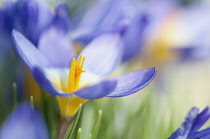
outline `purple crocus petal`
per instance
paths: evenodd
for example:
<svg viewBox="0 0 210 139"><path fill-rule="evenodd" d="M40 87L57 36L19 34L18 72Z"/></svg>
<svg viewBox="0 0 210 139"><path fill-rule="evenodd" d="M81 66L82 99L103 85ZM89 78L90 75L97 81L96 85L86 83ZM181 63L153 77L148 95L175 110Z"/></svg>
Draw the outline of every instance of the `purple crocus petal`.
<svg viewBox="0 0 210 139"><path fill-rule="evenodd" d="M71 32L71 39L75 42L81 43L85 45L87 44L96 37L101 34L105 32L106 32L106 31L102 29L103 30L95 30L92 28L81 28L83 29L78 29Z"/></svg>
<svg viewBox="0 0 210 139"><path fill-rule="evenodd" d="M42 67L49 67L50 65L46 58L42 55L34 45L25 38L22 34L15 30L13 30L12 33L12 37L14 44L14 46L18 54L28 67L32 70L35 66Z"/></svg>
<svg viewBox="0 0 210 139"><path fill-rule="evenodd" d="M9 31L10 34L11 32L14 27L13 27L15 15L16 13L16 2L13 0L7 0L6 2L5 0L2 6L4 7L2 8L5 15L4 22L5 22L4 27L5 30Z"/></svg>
<svg viewBox="0 0 210 139"><path fill-rule="evenodd" d="M114 7L119 7L119 0L107 0L103 1L99 1L97 2L90 8L85 12L76 29L77 30L72 31L71 36L75 43L76 42L82 43L86 45L87 44L92 40L99 35L103 33L111 30L111 26L117 19L116 15L120 14L119 13ZM111 16L108 17L109 21L105 23L107 24L103 24L105 19L107 19L107 15L110 15L110 11L112 13Z"/></svg>
<svg viewBox="0 0 210 139"><path fill-rule="evenodd" d="M119 13L118 9L120 0L106 0L104 1L99 1L92 6L85 14L78 27L79 28L92 28L93 30L93 27L96 28L100 25L103 24L105 19L109 18L111 20L107 20L109 25L116 21L116 17L118 17ZM112 14L112 15L107 17L108 14L109 16L111 12ZM106 27L108 26L103 26ZM113 12L114 11L116 12ZM91 17L93 18L90 18Z"/></svg>
<svg viewBox="0 0 210 139"><path fill-rule="evenodd" d="M148 16L145 14L139 13L141 14L139 14L131 19L130 22L130 23L127 28L126 32L123 37L124 47L123 61L125 61L129 60L135 56L140 52L143 39L143 35L146 27L148 24Z"/></svg>
<svg viewBox="0 0 210 139"><path fill-rule="evenodd" d="M48 8L46 4L41 1L37 0L20 0L15 3L15 12L13 16L14 20L14 22L13 20L14 28L23 33L31 42L37 46L37 45L39 38L40 33L48 26L52 19L52 14L49 8Z"/></svg>
<svg viewBox="0 0 210 139"><path fill-rule="evenodd" d="M74 41L79 42L86 44L97 36L106 32L115 30L119 25L124 23L129 16L130 18L131 10L132 10L136 9L133 7L131 9L131 3L128 2L124 0L107 0L103 1L99 1L93 5L93 7L88 10L80 22L76 30L74 30L71 36Z"/></svg>
<svg viewBox="0 0 210 139"><path fill-rule="evenodd" d="M208 139L210 136L210 128L203 130L198 132L198 131L207 121L209 119L210 113L209 107L208 107L205 109L199 114L198 113L199 109L195 107L193 108L192 108L187 117L185 121L180 128L169 137L169 139L176 139L180 138L185 139Z"/></svg>
<svg viewBox="0 0 210 139"><path fill-rule="evenodd" d="M47 128L39 112L36 110L30 107L30 104L25 103L17 107L17 108L7 119L3 125L0 131L0 138L3 139L48 139L49 137L48 133Z"/></svg>
<svg viewBox="0 0 210 139"><path fill-rule="evenodd" d="M53 95L62 96L69 96L72 94L64 92L63 92L57 89L47 77L47 76L44 71L40 68L39 67L35 67L32 71L34 78L39 85L47 92Z"/></svg>
<svg viewBox="0 0 210 139"><path fill-rule="evenodd" d="M48 60L54 67L69 67L72 59L75 55L71 42L67 37L67 34L66 34L68 30L70 25L69 21L68 8L66 4L61 4L57 6L55 14L53 18L52 22L46 30L41 34L38 45L38 48L40 51ZM55 55L59 54L59 57Z"/></svg>
<svg viewBox="0 0 210 139"><path fill-rule="evenodd" d="M11 48L12 50L11 45L12 47L11 35L9 29L7 28L8 24L6 20L6 18L5 11L1 10L0 11L0 55L1 59L0 61L3 61L3 58L7 58L9 55L8 53L12 51Z"/></svg>
<svg viewBox="0 0 210 139"><path fill-rule="evenodd" d="M199 110L198 108L194 107L193 107L188 114L185 120L185 121L180 128L171 135L168 139L179 139L177 138L182 137L183 139L187 139L188 136L193 126L193 124L195 120L196 116L197 117Z"/></svg>
<svg viewBox="0 0 210 139"><path fill-rule="evenodd" d="M198 132L194 132L190 134L189 135L188 139L209 139L210 137L210 128L208 128L206 129Z"/></svg>
<svg viewBox="0 0 210 139"><path fill-rule="evenodd" d="M49 8L46 4L41 1L37 0L22 0L25 1L26 7L26 9L20 9L26 12L27 13L26 18L27 21L26 34L32 42L36 45L39 39L39 36L41 32L42 32L44 28L46 28L49 23L50 23L52 18L52 14ZM24 10L28 10L26 11ZM24 5L24 2L23 3Z"/></svg>
<svg viewBox="0 0 210 139"><path fill-rule="evenodd" d="M60 29L55 26L51 26L43 32L41 36L39 41L38 48L41 54L45 56L52 66L57 67L69 67L72 59L73 57L74 59L75 55L71 42L63 32L64 31L60 31Z"/></svg>
<svg viewBox="0 0 210 139"><path fill-rule="evenodd" d="M128 23L125 22L121 23L112 27L111 26L107 28L104 27L100 28L95 28L95 26L93 30L93 28L88 28L72 31L70 37L71 35L71 39L75 42L84 43L82 44L86 45L92 40L98 36L106 33L112 33L117 32L121 34L123 36L124 32L125 33L127 29L127 24Z"/></svg>
<svg viewBox="0 0 210 139"><path fill-rule="evenodd" d="M70 40L68 39L66 34L68 30L70 25L68 16L68 8L66 4L61 4L57 6L55 15L50 26L46 29L45 30L40 37L39 44L38 42L38 47L40 51L49 61L54 67L69 67L70 65L70 63L73 57L75 57L75 54ZM55 55L59 54L59 57Z"/></svg>
<svg viewBox="0 0 210 139"><path fill-rule="evenodd" d="M80 55L85 56L86 58L84 69L85 71L86 69L87 73L91 73L98 76L100 79L105 77L109 75L116 67L121 62L122 54L122 50L123 46L122 42L121 37L118 33L109 33L100 36L96 38L86 46L83 50Z"/></svg>
<svg viewBox="0 0 210 139"><path fill-rule="evenodd" d="M70 28L70 21L69 16L70 18L69 12L68 5L64 3L60 3L62 4L59 4L56 8L54 17L52 23L53 26L57 26L55 27L61 31L63 31L64 34L68 32Z"/></svg>
<svg viewBox="0 0 210 139"><path fill-rule="evenodd" d="M94 85L89 86L79 90L73 93L74 94L81 98L86 99L98 99L104 97L115 89L117 83L116 80L106 80L102 81Z"/></svg>
<svg viewBox="0 0 210 139"><path fill-rule="evenodd" d="M210 116L210 110L208 106L207 108L206 108L197 116L193 125L193 128L191 130L192 132L196 132L197 131L209 120Z"/></svg>
<svg viewBox="0 0 210 139"><path fill-rule="evenodd" d="M5 18L5 14L1 9L0 12L0 31L2 32L4 30Z"/></svg>
<svg viewBox="0 0 210 139"><path fill-rule="evenodd" d="M151 69L146 69L135 71L119 77L115 78L116 82L117 80L117 85L115 89L112 93L108 94L107 97L120 97L130 95L142 89L148 85L154 78L156 74L156 68L149 68Z"/></svg>

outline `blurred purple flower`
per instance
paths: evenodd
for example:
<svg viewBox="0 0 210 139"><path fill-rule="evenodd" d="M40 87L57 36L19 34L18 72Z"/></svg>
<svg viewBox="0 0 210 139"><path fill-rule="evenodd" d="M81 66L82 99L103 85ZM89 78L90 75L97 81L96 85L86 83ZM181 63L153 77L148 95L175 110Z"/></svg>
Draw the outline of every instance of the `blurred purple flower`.
<svg viewBox="0 0 210 139"><path fill-rule="evenodd" d="M26 104L22 104L19 106L17 108L7 119L0 129L0 138L3 139L48 139L49 137L48 133L47 128L39 112L31 107L30 104L24 103Z"/></svg>
<svg viewBox="0 0 210 139"><path fill-rule="evenodd" d="M148 16L145 12L140 10L138 6L139 4L140 3L136 3L126 0L108 0L104 1L100 0L97 2L86 12L76 28L76 29L71 32L71 36L74 41L86 44L102 33L115 30L122 27L122 26L126 26L126 30L123 36L122 40L124 44L123 61L126 61L132 58L138 54L140 50L142 41L142 37L146 26L147 26L148 22Z"/></svg>
<svg viewBox="0 0 210 139"><path fill-rule="evenodd" d="M210 31L208 27L210 23L210 18L208 14L210 12L210 8L208 3L198 1L198 2L195 3L187 7L181 8L177 11L176 27L175 28L171 28L171 30L175 30L176 34L174 37L175 42L180 42L177 44L172 44L174 47L172 49L180 54L180 57L181 61L186 60L192 60L190 61L208 59L210 58L209 51L210 53L210 43L209 39Z"/></svg>
<svg viewBox="0 0 210 139"><path fill-rule="evenodd" d="M70 24L69 13L67 5L63 3L59 4L55 9L55 10L54 14L47 5L41 1L37 0L17 0L19 1L8 0L3 3L3 7L1 11L0 12L0 28L2 32L2 29L5 36L5 32L10 35L6 36L10 38L11 38L11 33L12 29L15 29L24 34L33 44L37 45L39 41L40 37L45 30L49 28L49 26L53 26L60 30L62 30L66 33L69 29L70 28Z"/></svg>
<svg viewBox="0 0 210 139"><path fill-rule="evenodd" d="M0 48L1 46L0 57L2 58L6 57L11 50L11 48L9 46L13 45L12 44L10 33L8 31L5 26L7 25L6 18L6 16L3 10L0 10Z"/></svg>
<svg viewBox="0 0 210 139"><path fill-rule="evenodd" d="M193 107L188 114L184 122L181 127L170 136L169 139L209 139L210 137L210 128L204 129L206 130L198 131L206 122L207 122L210 117L210 111L209 107L205 108L201 113L199 113L199 109L195 107Z"/></svg>
<svg viewBox="0 0 210 139"><path fill-rule="evenodd" d="M51 21L53 15L49 8L41 1L37 0L20 0L16 1L8 0L10 1L6 1L3 5L3 9L5 14L6 20L5 19L6 25L6 27L4 27L8 30L9 34L12 30L14 28L21 32L25 34L29 40L31 40L36 45L40 34Z"/></svg>
<svg viewBox="0 0 210 139"><path fill-rule="evenodd" d="M53 95L67 97L72 97L81 98L86 100L91 99L96 99L107 96L108 97L120 97L130 95L142 89L150 83L154 79L156 72L156 68L146 69L140 70L133 72L127 74L120 77L101 80L108 76L118 65L121 61L123 48L122 46L121 35L118 33L107 33L99 36L89 43L83 50L77 60L71 58L75 57L75 55L71 49L71 44L70 46L67 39L66 41L64 36L60 37L51 30L52 32L43 36L43 40L39 44L38 48L37 48L21 34L13 29L13 38L16 50L19 55L32 72L35 79L42 88L46 91ZM53 37L57 35L57 38ZM83 73L85 69L86 73Z"/></svg>

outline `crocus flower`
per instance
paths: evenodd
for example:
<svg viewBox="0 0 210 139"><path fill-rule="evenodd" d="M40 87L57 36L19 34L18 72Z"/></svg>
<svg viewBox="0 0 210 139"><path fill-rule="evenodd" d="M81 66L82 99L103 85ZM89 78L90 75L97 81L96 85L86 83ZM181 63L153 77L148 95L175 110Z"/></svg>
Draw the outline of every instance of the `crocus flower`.
<svg viewBox="0 0 210 139"><path fill-rule="evenodd" d="M36 45L37 45L39 38L40 35L43 31L52 21L53 14L47 6L42 2L38 0L20 0L16 1L12 0L7 0L2 3L2 6L0 10L0 45L1 51L0 53L1 59L5 57L5 59L11 58L11 54L13 49L11 47L13 44L11 38L11 32L13 28L21 32L31 41Z"/></svg>
<svg viewBox="0 0 210 139"><path fill-rule="evenodd" d="M25 103L18 106L16 110L10 115L0 129L0 138L3 139L48 139L49 137L48 133L47 128L39 112L31 107L30 104Z"/></svg>
<svg viewBox="0 0 210 139"><path fill-rule="evenodd" d="M52 41L51 37L56 35L51 32L50 34L45 36L46 42L41 45L37 48L21 34L13 29L13 38L16 50L19 55L32 72L35 79L40 86L47 92L53 95L56 95L58 99L60 109L62 114L69 117L73 116L79 108L79 105L84 103L90 99L96 99L104 97L120 97L130 95L140 90L146 86L152 81L155 76L156 72L156 68L147 69L135 71L119 77L102 80L108 76L116 67L120 63L122 56L122 48L121 35L118 33L108 33L100 36L95 39L85 47L79 56L77 60L75 58L71 58L72 51L70 50L70 46L66 47L60 42L58 38L53 38L55 43L49 46L45 44L51 40Z"/></svg>
<svg viewBox="0 0 210 139"><path fill-rule="evenodd" d="M199 109L195 107L193 107L188 114L184 122L181 127L170 136L169 139L209 139L210 137L210 128L204 129L206 130L198 131L206 122L207 122L210 117L210 111L209 107L205 108L201 113L199 113Z"/></svg>
<svg viewBox="0 0 210 139"><path fill-rule="evenodd" d="M13 28L14 28L23 33L27 36L27 38L37 45L37 44L40 34L51 21L52 19L53 14L52 13L47 5L41 1L37 0L20 0L16 1L8 0L10 1L5 1L5 3L3 3L3 9L6 16L6 26L9 31L10 32L11 32Z"/></svg>

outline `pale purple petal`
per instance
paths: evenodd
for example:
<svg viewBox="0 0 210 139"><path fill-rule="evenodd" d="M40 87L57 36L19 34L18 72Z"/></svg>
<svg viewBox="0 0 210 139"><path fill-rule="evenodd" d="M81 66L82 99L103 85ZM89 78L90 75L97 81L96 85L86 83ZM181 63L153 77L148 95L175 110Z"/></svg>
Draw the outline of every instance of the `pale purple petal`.
<svg viewBox="0 0 210 139"><path fill-rule="evenodd" d="M82 19L79 24L78 28L89 28L93 29L93 27L95 28L99 28L103 22L103 28L108 26L106 24L111 25L116 22L118 15L119 17L119 12L118 8L119 6L120 0L107 0L105 1L99 1L94 4L91 8L86 11ZM107 15L111 15L112 16L107 16ZM104 22L106 23L105 25Z"/></svg>
<svg viewBox="0 0 210 139"><path fill-rule="evenodd" d="M69 67L72 59L75 55L72 45L71 41L67 38L66 34L65 34L56 27L58 26L51 26L43 33L42 34L39 41L38 48L42 54L46 57L52 66L57 67Z"/></svg>
<svg viewBox="0 0 210 139"><path fill-rule="evenodd" d="M32 70L35 66L42 67L49 67L50 65L50 64L47 60L39 51L30 41L25 38L22 34L15 30L13 30L12 33L12 37L14 45L15 48L18 54L28 67Z"/></svg>
<svg viewBox="0 0 210 139"><path fill-rule="evenodd" d="M75 57L75 54L73 49L71 40L68 38L67 37L67 33L70 27L69 12L68 8L66 4L62 3L63 4L60 4L56 7L55 14L52 20L50 25L44 30L40 37L40 39L38 45L38 47L42 54L45 55L45 56L54 67L69 67L70 65L70 63L73 57Z"/></svg>
<svg viewBox="0 0 210 139"><path fill-rule="evenodd" d="M130 95L142 89L148 85L154 78L156 74L156 68L149 68L151 69L146 69L135 71L119 77L115 78L113 78L117 81L117 85L114 91L108 95L106 96L109 97L120 97Z"/></svg>
<svg viewBox="0 0 210 139"><path fill-rule="evenodd" d="M116 81L114 80L106 80L102 81L94 85L86 87L75 92L73 93L76 95L81 98L86 99L97 99L101 98L105 96L114 90L116 86Z"/></svg>
<svg viewBox="0 0 210 139"><path fill-rule="evenodd" d="M109 33L100 36L96 38L86 46L83 50L80 55L85 56L86 58L84 68L87 72L88 73L89 72L98 76L101 78L103 78L109 75L118 65L121 61L122 57L122 51L123 45L121 40L121 36L117 33Z"/></svg>

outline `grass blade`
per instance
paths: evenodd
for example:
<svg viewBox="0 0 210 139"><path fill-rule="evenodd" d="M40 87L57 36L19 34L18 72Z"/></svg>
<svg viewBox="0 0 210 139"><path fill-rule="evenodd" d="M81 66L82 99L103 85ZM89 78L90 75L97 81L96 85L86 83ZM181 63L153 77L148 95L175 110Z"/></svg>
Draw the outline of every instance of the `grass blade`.
<svg viewBox="0 0 210 139"><path fill-rule="evenodd" d="M70 125L68 129L67 128L67 133L69 133L67 137L67 139L71 139L72 136L78 122L81 114L82 105L80 103L79 109L74 121L72 128L71 127Z"/></svg>
<svg viewBox="0 0 210 139"><path fill-rule="evenodd" d="M79 128L77 132L77 134L76 139L81 139L81 128Z"/></svg>
<svg viewBox="0 0 210 139"><path fill-rule="evenodd" d="M93 130L90 136L90 139L96 139L98 131L100 127L103 113L104 112L100 109L98 112L98 117L96 122L93 128Z"/></svg>
<svg viewBox="0 0 210 139"><path fill-rule="evenodd" d="M15 109L17 105L17 87L16 83L13 83L13 108Z"/></svg>

